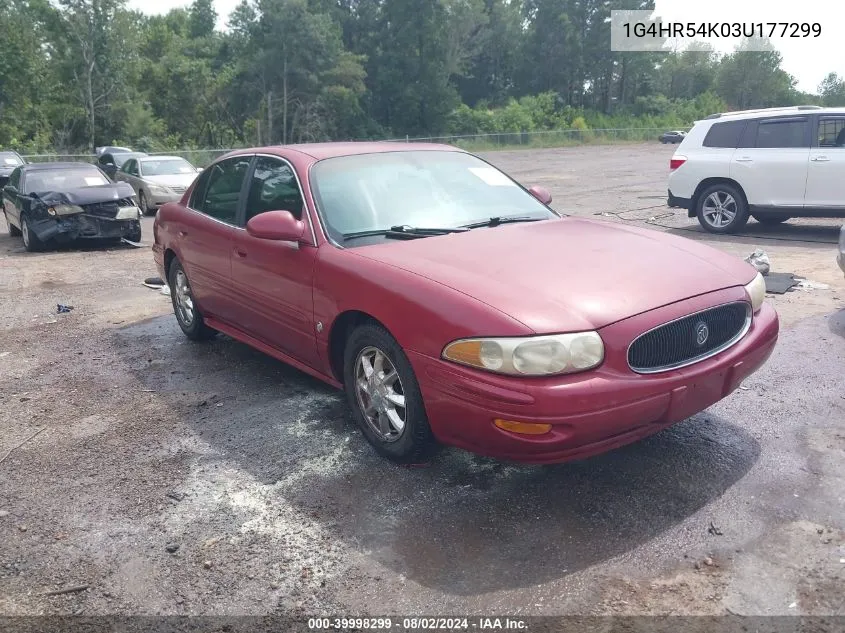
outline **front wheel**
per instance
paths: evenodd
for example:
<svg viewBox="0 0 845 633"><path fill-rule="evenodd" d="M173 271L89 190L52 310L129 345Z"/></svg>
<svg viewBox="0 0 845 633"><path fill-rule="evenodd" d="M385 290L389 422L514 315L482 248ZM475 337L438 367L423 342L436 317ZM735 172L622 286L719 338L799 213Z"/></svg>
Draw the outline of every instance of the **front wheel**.
<svg viewBox="0 0 845 633"><path fill-rule="evenodd" d="M44 249L46 245L38 237L31 229L26 215L22 213L20 216L21 230L21 235L24 247L27 252L38 252Z"/></svg>
<svg viewBox="0 0 845 633"><path fill-rule="evenodd" d="M756 215L752 215L752 217L758 222L765 225L775 225L783 223L791 219L789 216L776 216Z"/></svg>
<svg viewBox="0 0 845 633"><path fill-rule="evenodd" d="M141 190L138 197L139 199L139 206L143 215L149 214L149 208L147 198L145 192Z"/></svg>
<svg viewBox="0 0 845 633"><path fill-rule="evenodd" d="M168 284L170 288L172 303L177 321L184 334L191 340L206 340L212 338L217 332L207 326L194 301L191 287L186 274L179 260L174 260L170 267L168 277Z"/></svg>
<svg viewBox="0 0 845 633"><path fill-rule="evenodd" d="M382 456L400 463L411 463L423 461L436 445L429 426L420 389L411 365L398 342L383 328L375 324L366 324L355 328L347 342L344 355L344 382L346 394L356 422L369 442Z"/></svg>
<svg viewBox="0 0 845 633"><path fill-rule="evenodd" d="M696 212L699 222L705 230L712 233L721 234L733 233L742 228L747 222L749 217L747 205L744 197L737 187L726 183L720 183L708 187L698 196Z"/></svg>

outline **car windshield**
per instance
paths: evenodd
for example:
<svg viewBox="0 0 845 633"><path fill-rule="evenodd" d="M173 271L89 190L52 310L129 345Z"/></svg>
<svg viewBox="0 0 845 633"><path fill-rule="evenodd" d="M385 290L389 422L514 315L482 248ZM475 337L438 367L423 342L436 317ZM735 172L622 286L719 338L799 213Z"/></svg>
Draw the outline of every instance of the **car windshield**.
<svg viewBox="0 0 845 633"><path fill-rule="evenodd" d="M180 158L175 159L145 160L140 162L141 167L141 171L144 176L157 176L170 175L195 174L196 170L189 162Z"/></svg>
<svg viewBox="0 0 845 633"><path fill-rule="evenodd" d="M311 184L323 222L331 238L339 243L346 234L381 230L396 226L435 228L454 228L496 217L500 218L517 216L540 219L549 219L557 216L503 173L476 157L462 152L444 151L396 151L339 157L321 160L312 167Z"/></svg>
<svg viewBox="0 0 845 633"><path fill-rule="evenodd" d="M26 193L52 191L63 191L94 186L108 185L107 179L97 169L75 168L73 169L59 169L52 171L37 171L31 172L26 175L25 185Z"/></svg>
<svg viewBox="0 0 845 633"><path fill-rule="evenodd" d="M18 166L24 164L21 158L16 154L12 152L0 152L0 167L9 167Z"/></svg>

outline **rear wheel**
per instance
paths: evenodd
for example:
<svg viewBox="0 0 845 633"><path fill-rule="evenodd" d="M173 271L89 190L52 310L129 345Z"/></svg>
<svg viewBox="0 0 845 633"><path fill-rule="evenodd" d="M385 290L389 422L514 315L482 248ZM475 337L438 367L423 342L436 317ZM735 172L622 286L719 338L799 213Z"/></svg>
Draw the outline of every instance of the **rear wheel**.
<svg viewBox="0 0 845 633"><path fill-rule="evenodd" d="M25 250L29 252L37 252L43 250L46 246L30 228L28 220L25 214L22 213L20 217L21 229L21 235Z"/></svg>
<svg viewBox="0 0 845 633"><path fill-rule="evenodd" d="M354 329L347 342L344 355L344 382L346 394L356 422L366 438L381 455L396 462L409 463L423 461L436 445L429 426L420 389L411 365L398 342L383 328L375 324L364 324Z"/></svg>
<svg viewBox="0 0 845 633"><path fill-rule="evenodd" d="M177 321L184 334L191 340L206 340L211 338L217 333L207 326L194 301L189 281L181 264L178 260L174 260L170 267L168 277L168 284L170 288L172 302Z"/></svg>
<svg viewBox="0 0 845 633"><path fill-rule="evenodd" d="M720 234L732 233L742 228L747 222L749 217L747 205L744 197L737 187L727 183L719 183L708 187L697 197L696 212L699 221L703 228L709 232Z"/></svg>
<svg viewBox="0 0 845 633"><path fill-rule="evenodd" d="M4 215L7 226L8 233L10 237L17 237L21 235L20 230L11 223L8 216L4 210Z"/></svg>
<svg viewBox="0 0 845 633"><path fill-rule="evenodd" d="M789 216L780 216L752 215L752 217L758 222L765 225L775 225L783 223L791 219Z"/></svg>

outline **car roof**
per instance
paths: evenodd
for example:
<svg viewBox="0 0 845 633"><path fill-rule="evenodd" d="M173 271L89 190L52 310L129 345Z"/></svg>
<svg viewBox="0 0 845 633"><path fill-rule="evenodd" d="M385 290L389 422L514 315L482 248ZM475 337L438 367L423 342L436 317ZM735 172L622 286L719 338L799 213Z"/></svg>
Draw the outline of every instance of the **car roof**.
<svg viewBox="0 0 845 633"><path fill-rule="evenodd" d="M769 115L792 115L812 113L845 115L845 108L839 107L824 107L812 105L799 105L786 107L753 109L712 114L703 120L717 120L721 119L734 120L739 120Z"/></svg>
<svg viewBox="0 0 845 633"><path fill-rule="evenodd" d="M147 160L187 160L182 157L171 155L144 155L139 157L139 161L143 162Z"/></svg>
<svg viewBox="0 0 845 633"><path fill-rule="evenodd" d="M58 170L80 168L81 167L97 169L95 165L85 162L47 162L43 163L32 163L20 166L20 170L28 172L39 171Z"/></svg>
<svg viewBox="0 0 845 633"><path fill-rule="evenodd" d="M292 150L317 160L345 156L378 153L416 151L444 151L461 152L465 151L450 145L418 142L358 141L354 142L306 143L254 148L238 150L227 155L232 156L254 153L266 153L275 151Z"/></svg>

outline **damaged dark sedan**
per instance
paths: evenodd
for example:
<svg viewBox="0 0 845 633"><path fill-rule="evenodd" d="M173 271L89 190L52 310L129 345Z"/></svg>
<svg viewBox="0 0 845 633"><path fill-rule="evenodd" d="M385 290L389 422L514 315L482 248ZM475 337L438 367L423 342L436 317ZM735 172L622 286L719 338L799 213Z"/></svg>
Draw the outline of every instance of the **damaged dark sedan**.
<svg viewBox="0 0 845 633"><path fill-rule="evenodd" d="M97 166L86 163L46 163L22 165L13 171L2 195L3 209L10 236L22 236L25 249L31 252L41 250L52 245L83 239L125 239L137 243L141 238L140 214L132 187L124 182L112 183Z"/></svg>

